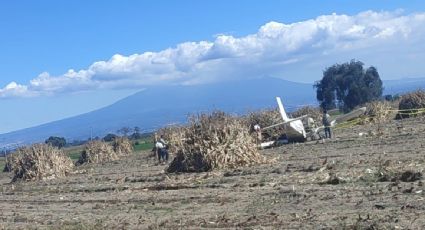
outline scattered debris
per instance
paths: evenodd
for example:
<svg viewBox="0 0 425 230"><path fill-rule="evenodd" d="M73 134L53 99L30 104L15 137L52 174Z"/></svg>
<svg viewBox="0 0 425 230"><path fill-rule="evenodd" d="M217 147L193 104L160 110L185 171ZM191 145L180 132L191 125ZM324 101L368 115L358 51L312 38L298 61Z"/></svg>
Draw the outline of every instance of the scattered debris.
<svg viewBox="0 0 425 230"><path fill-rule="evenodd" d="M361 179L366 181L387 182L395 182L399 181L406 182L413 182L422 179L422 173L420 172L415 172L410 170L400 171L402 169L398 169L392 168L384 167L377 170L367 169L366 171L366 175L361 176L360 180Z"/></svg>

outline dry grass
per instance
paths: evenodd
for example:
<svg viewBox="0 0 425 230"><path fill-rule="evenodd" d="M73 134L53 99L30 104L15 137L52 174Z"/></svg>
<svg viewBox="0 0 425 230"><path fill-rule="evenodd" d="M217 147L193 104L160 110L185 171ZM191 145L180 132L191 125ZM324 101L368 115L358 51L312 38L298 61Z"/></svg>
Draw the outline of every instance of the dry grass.
<svg viewBox="0 0 425 230"><path fill-rule="evenodd" d="M176 156L167 169L168 172L198 172L224 168L233 168L261 163L266 161L258 152L255 139L250 135L249 130L245 123L239 119L230 116L222 112L214 112L211 114L203 114L191 117L188 126L178 129L182 138L173 143L177 151Z"/></svg>
<svg viewBox="0 0 425 230"><path fill-rule="evenodd" d="M256 134L253 127L257 124L262 128L263 128L282 122L282 117L277 109L265 109L267 110L262 110L254 112L251 112L247 115L241 118L242 121L245 126L248 127L252 137L256 138ZM275 126L277 127L270 128L266 130L262 129L263 135L263 141L268 141L273 140L279 137L284 131L284 126Z"/></svg>
<svg viewBox="0 0 425 230"><path fill-rule="evenodd" d="M100 163L112 161L119 159L119 157L115 151L114 150L112 146L105 142L101 141L91 141L91 142L86 143L85 148L76 164L76 165L80 165L88 163Z"/></svg>
<svg viewBox="0 0 425 230"><path fill-rule="evenodd" d="M368 116L368 121L375 123L379 122L383 122L394 119L395 115L396 114L392 111L393 109L391 103L387 101L374 101L366 104L366 111L365 115Z"/></svg>
<svg viewBox="0 0 425 230"><path fill-rule="evenodd" d="M18 149L12 158L10 166L12 170L13 174L13 182L20 180L24 180L25 181L29 180L52 179L56 177L64 177L73 170L73 164L71 160L64 154L62 150L45 144L36 144L31 146Z"/></svg>
<svg viewBox="0 0 425 230"><path fill-rule="evenodd" d="M118 156L124 156L129 155L133 153L133 147L131 141L126 137L117 137L116 139L115 137L112 143L113 149Z"/></svg>
<svg viewBox="0 0 425 230"><path fill-rule="evenodd" d="M13 168L17 165L18 157L19 155L17 150L15 153L9 154L5 157L5 164L3 170L3 172L12 172Z"/></svg>

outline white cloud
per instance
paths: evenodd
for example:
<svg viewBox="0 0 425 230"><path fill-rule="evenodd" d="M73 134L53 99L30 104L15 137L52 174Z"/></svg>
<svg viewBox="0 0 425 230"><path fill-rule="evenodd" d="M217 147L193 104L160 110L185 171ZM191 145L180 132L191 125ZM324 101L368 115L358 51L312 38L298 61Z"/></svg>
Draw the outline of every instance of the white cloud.
<svg viewBox="0 0 425 230"><path fill-rule="evenodd" d="M86 69L77 71L71 69L61 76L52 76L48 73L43 73L25 85L12 82L0 90L0 97L25 97L104 88L131 88L162 84L197 84L239 78L248 78L266 76L275 76L297 81L312 82L320 77L322 71L326 66L356 58L368 64L377 66L383 78L406 77L401 74L413 75L424 74L425 70L421 62L425 55L425 13L405 14L401 12L382 12L366 11L353 16L333 14L320 16L314 19L288 24L272 21L262 26L257 33L241 37L220 34L213 41L187 42L159 52L148 52L126 56L116 54L106 61L97 61ZM397 68L397 63L404 68Z"/></svg>
<svg viewBox="0 0 425 230"><path fill-rule="evenodd" d="M11 82L2 89L0 91L0 95L3 95L11 97L20 96L31 96L30 93L31 92L28 92L27 86L17 84L16 82Z"/></svg>

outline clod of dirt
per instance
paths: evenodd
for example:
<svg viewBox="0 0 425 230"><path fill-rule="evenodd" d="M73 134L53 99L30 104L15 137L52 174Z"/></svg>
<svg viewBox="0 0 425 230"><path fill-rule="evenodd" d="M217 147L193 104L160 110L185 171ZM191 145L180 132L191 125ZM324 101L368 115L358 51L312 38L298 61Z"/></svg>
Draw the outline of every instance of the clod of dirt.
<svg viewBox="0 0 425 230"><path fill-rule="evenodd" d="M280 168L276 168L272 170L271 173L282 174L283 173L281 169Z"/></svg>
<svg viewBox="0 0 425 230"><path fill-rule="evenodd" d="M253 170L245 169L244 170L238 169L234 169L236 170L228 171L224 172L223 176L225 177L238 176L253 175L258 174L261 172L257 170Z"/></svg>
<svg viewBox="0 0 425 230"><path fill-rule="evenodd" d="M376 204L373 206L377 209L381 209L379 210L385 209L385 206L380 204Z"/></svg>
<svg viewBox="0 0 425 230"><path fill-rule="evenodd" d="M420 172L414 172L409 170L404 172L400 175L399 179L404 182L413 182L421 179L422 177L422 173Z"/></svg>
<svg viewBox="0 0 425 230"><path fill-rule="evenodd" d="M341 180L337 177L334 175L330 175L330 176L326 182L324 183L329 184L330 184L334 185L342 183L341 182Z"/></svg>
<svg viewBox="0 0 425 230"><path fill-rule="evenodd" d="M308 167L301 169L301 171L306 172L311 172L318 171L320 168L316 166L310 165Z"/></svg>
<svg viewBox="0 0 425 230"><path fill-rule="evenodd" d="M412 193L414 189L414 188L412 185L411 187L404 190L403 189L403 193Z"/></svg>

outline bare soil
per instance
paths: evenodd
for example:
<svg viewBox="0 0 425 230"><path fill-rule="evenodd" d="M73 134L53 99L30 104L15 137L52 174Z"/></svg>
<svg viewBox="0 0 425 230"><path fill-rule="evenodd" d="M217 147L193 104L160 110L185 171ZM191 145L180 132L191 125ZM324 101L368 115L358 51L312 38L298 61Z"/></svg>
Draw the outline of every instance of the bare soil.
<svg viewBox="0 0 425 230"><path fill-rule="evenodd" d="M381 125L371 124L335 130L336 138L331 140L287 145L262 151L273 163L243 168L202 173L165 174L165 165L158 165L147 151L114 162L78 167L75 173L66 178L46 181L11 183L11 174L0 172L0 228L47 229L182 229L222 228L265 229L425 229L425 189L424 185L425 153L425 123L423 118L413 118L400 121L392 121Z"/></svg>

